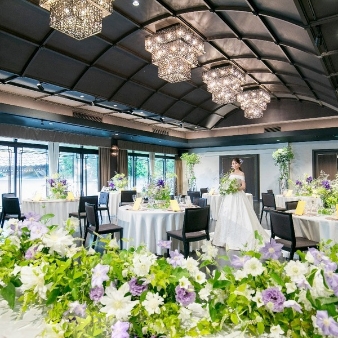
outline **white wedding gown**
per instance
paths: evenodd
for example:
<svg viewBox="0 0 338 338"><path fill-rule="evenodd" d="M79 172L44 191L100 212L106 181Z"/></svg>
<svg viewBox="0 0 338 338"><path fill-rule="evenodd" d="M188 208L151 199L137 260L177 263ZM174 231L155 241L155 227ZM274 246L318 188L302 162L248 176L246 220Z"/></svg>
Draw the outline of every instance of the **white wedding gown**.
<svg viewBox="0 0 338 338"><path fill-rule="evenodd" d="M260 224L252 205L243 191L238 191L236 193L225 195L220 207L214 234L213 241L213 245L224 247L228 250L251 250L256 249L261 246L255 238L255 230L263 237L263 243L270 241L270 237ZM245 180L244 176L232 174L231 173L230 178L235 178L241 180Z"/></svg>

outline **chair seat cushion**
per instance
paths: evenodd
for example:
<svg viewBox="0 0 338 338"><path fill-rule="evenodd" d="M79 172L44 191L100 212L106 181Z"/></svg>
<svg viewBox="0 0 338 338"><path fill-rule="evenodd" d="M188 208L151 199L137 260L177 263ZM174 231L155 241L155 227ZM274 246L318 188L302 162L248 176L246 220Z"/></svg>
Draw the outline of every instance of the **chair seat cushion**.
<svg viewBox="0 0 338 338"><path fill-rule="evenodd" d="M198 239L202 237L205 237L205 239L207 235L205 231L197 231L199 232L194 232L186 233L186 237L188 240L191 239ZM172 237L178 239L183 239L182 234L182 230L184 229L181 229L177 230L167 231L167 234Z"/></svg>
<svg viewBox="0 0 338 338"><path fill-rule="evenodd" d="M85 212L81 212L80 214L77 212L71 212L70 214L69 212L69 217L74 217L84 219L82 218L86 218L86 214Z"/></svg>
<svg viewBox="0 0 338 338"><path fill-rule="evenodd" d="M102 224L99 226L99 230L98 233L101 234L105 234L113 232L121 231L124 228L122 227L117 225L111 224ZM96 230L94 226L90 226L89 228L88 226L88 231L91 232L96 232Z"/></svg>
<svg viewBox="0 0 338 338"><path fill-rule="evenodd" d="M300 249L302 249L310 247L314 247L318 245L319 243L315 241L313 241L303 237L296 237L296 245L295 250ZM291 241L285 240L284 239L276 238L276 242L277 242L284 245L286 247L291 248Z"/></svg>
<svg viewBox="0 0 338 338"><path fill-rule="evenodd" d="M18 218L18 214L4 214L6 215L4 216L6 220L7 218L7 220L12 218L17 219L17 218L24 219L26 218L24 214L22 213Z"/></svg>
<svg viewBox="0 0 338 338"><path fill-rule="evenodd" d="M100 206L96 209L99 210L108 210L108 207L106 206Z"/></svg>

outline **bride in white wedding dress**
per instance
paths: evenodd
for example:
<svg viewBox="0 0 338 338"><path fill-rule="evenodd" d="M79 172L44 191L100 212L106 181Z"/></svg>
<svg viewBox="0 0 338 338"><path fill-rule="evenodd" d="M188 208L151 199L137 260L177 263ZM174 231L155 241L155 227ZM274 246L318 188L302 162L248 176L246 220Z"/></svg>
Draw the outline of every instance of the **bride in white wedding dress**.
<svg viewBox="0 0 338 338"><path fill-rule="evenodd" d="M244 191L246 187L245 180L245 176L241 168L241 160L235 157L232 161L232 172L229 178L236 178L238 181L239 187L237 192L225 195L220 207L214 234L213 241L213 245L224 247L228 250L243 250L241 249L251 250L257 248L258 242L255 238L255 231L257 231L263 239L263 244L268 241L270 241L270 237L261 225L254 210L252 205L249 201Z"/></svg>

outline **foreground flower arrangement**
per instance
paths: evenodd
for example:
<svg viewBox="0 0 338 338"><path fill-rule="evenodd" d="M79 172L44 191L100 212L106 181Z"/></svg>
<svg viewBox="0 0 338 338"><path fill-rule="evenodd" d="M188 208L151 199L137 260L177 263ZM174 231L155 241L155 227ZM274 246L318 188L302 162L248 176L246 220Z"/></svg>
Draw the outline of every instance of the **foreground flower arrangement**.
<svg viewBox="0 0 338 338"><path fill-rule="evenodd" d="M142 247L119 251L116 240L100 239L105 246L103 255L76 245L78 239L72 237L77 220L69 219L63 226L47 225L53 215L46 215L41 218L37 215L29 214L24 222L11 219L0 240L0 295L13 307L18 302L23 312L37 306L43 310L46 327L40 335L44 337L110 337L115 338L134 337L199 337L219 333L219 337L225 337L234 330L242 331L252 336L281 337L338 337L337 309L338 299L338 276L337 272L338 246L323 242L320 251L312 249L305 255L299 253L302 261L282 262L278 260L281 254L281 245L275 242L267 243L256 252L252 251L232 256L228 264L223 267L218 266L217 249L208 243L204 244L198 260L183 257L179 252L173 251L168 258L159 258ZM170 244L165 240L158 244L164 248Z"/></svg>
<svg viewBox="0 0 338 338"><path fill-rule="evenodd" d="M110 179L110 181L108 182L112 182L112 185L109 183L109 186L113 187L115 189L125 189L128 185L128 178L124 175L126 174L120 173L121 174L117 173Z"/></svg>

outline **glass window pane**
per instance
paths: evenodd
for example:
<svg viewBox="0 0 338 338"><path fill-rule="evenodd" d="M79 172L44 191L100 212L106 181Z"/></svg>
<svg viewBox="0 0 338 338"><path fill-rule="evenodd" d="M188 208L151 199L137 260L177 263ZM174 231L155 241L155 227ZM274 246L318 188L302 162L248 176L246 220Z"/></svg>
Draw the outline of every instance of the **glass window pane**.
<svg viewBox="0 0 338 338"><path fill-rule="evenodd" d="M13 151L14 151L12 147L2 146L0 146L0 189L1 193L14 192L14 158ZM2 203L1 199L0 203Z"/></svg>
<svg viewBox="0 0 338 338"><path fill-rule="evenodd" d="M85 162L84 175L84 183L85 187L86 195L93 195L97 194L98 190L98 155L92 154L87 154L86 156L85 154L85 159L84 164Z"/></svg>

